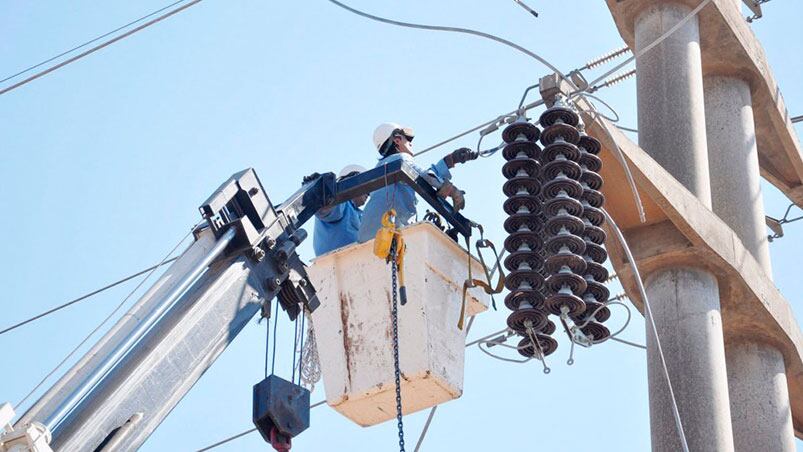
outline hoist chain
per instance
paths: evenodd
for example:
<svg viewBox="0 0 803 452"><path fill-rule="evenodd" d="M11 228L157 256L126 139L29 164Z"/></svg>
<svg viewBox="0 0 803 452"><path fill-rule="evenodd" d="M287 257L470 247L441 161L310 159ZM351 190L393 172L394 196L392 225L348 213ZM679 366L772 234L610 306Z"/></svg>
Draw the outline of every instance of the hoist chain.
<svg viewBox="0 0 803 452"><path fill-rule="evenodd" d="M392 309L391 313L392 321L394 369L395 375L395 382L396 412L398 431L400 452L405 452L405 446L402 415L401 382L401 376L399 354L398 323L397 273L396 250L395 242L390 251L390 259L392 275Z"/></svg>

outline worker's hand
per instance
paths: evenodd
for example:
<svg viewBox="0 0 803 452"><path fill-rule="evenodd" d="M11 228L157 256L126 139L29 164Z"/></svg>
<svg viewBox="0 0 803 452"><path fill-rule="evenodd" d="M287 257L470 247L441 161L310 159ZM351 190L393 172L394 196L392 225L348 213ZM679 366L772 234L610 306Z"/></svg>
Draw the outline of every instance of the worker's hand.
<svg viewBox="0 0 803 452"><path fill-rule="evenodd" d="M460 190L456 187L450 182L446 182L437 190L437 195L442 198L450 197L455 211L462 210L465 206L464 191Z"/></svg>
<svg viewBox="0 0 803 452"><path fill-rule="evenodd" d="M465 197L464 199L465 192L454 187L450 196L452 199L453 206L456 212L462 210L465 206Z"/></svg>
<svg viewBox="0 0 803 452"><path fill-rule="evenodd" d="M464 147L456 150L444 157L444 160L448 168L453 168L456 164L460 163L464 163L470 160L478 159L479 153L472 150Z"/></svg>
<svg viewBox="0 0 803 452"><path fill-rule="evenodd" d="M319 172L315 172L311 174L303 177L302 181L302 185L310 182L313 181L321 176Z"/></svg>

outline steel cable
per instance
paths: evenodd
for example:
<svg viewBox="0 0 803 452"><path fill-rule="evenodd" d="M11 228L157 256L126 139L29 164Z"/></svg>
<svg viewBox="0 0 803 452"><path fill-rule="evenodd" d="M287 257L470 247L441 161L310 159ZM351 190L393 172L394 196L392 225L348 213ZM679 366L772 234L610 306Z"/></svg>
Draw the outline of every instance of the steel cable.
<svg viewBox="0 0 803 452"><path fill-rule="evenodd" d="M59 58L82 48L97 41L129 27L163 11L186 1L188 0L179 0L170 4L128 23L111 31L83 43L61 53L39 63L28 67L20 71L1 80L0 83L3 83L14 78L55 60Z"/></svg>
<svg viewBox="0 0 803 452"><path fill-rule="evenodd" d="M189 3L168 12L129 31L102 43L97 46L93 47L88 50L66 60L49 68L39 72L23 80L0 90L0 95L4 94L43 76L93 53L148 27L157 23L194 5L203 0L194 0Z"/></svg>
<svg viewBox="0 0 803 452"><path fill-rule="evenodd" d="M636 284L645 306L645 313L656 343L656 348L658 352L672 403L672 409L673 415L680 440L684 452L689 452L688 444L685 436L676 399L665 358L649 301L636 262L621 230L607 211L603 208L602 210L608 224L613 231L625 253L634 276Z"/></svg>
<svg viewBox="0 0 803 452"><path fill-rule="evenodd" d="M380 22L393 25L411 28L435 31L453 32L473 35L492 40L517 50L535 59L556 73L563 79L568 80L562 72L542 57L531 51L506 39L496 36L492 34L476 30L458 27L427 25L398 21L377 16L358 10L336 0L327 0L330 2L346 10L363 17Z"/></svg>
<svg viewBox="0 0 803 452"><path fill-rule="evenodd" d="M172 262L178 259L178 256L165 260L158 264L145 269L93 291L74 299L50 309L44 312L8 327L0 331L0 335L20 327L70 306L130 280L136 277L153 270L161 266Z"/></svg>

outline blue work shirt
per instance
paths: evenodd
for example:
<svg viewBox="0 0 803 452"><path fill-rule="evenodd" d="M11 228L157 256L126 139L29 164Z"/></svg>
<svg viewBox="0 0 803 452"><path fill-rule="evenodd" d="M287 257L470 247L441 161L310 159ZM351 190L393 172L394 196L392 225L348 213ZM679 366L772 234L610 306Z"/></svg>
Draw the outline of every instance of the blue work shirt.
<svg viewBox="0 0 803 452"><path fill-rule="evenodd" d="M320 210L315 214L316 218L314 228L313 246L316 257L335 249L348 245L357 241L358 231L362 220L363 212L351 201L347 201L329 208L325 208Z"/></svg>
<svg viewBox="0 0 803 452"><path fill-rule="evenodd" d="M411 218L415 217L417 213L416 208L417 200L415 190L410 186L403 183L396 183L372 192L369 200L364 210L363 220L359 230L358 239L360 243L374 239L377 232L381 226L381 219L384 213L392 208L396 210L396 227L407 225ZM451 180L451 174L444 160L438 162L425 170L415 165L412 155L404 153L396 153L379 160L377 167L381 166L399 159L402 159L412 165L413 169L437 190L447 181Z"/></svg>

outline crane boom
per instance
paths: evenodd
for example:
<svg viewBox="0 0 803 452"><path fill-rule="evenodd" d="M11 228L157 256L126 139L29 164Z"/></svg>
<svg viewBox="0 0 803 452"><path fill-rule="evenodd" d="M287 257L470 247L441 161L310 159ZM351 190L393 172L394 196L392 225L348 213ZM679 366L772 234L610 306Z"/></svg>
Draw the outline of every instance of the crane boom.
<svg viewBox="0 0 803 452"><path fill-rule="evenodd" d="M270 303L276 298L292 320L305 308L311 312L319 303L296 248L307 236L301 226L321 208L339 203L397 182L409 184L460 233L469 237L472 223L435 195L435 190L406 162L399 160L338 182L333 173L326 173L308 183L278 206L272 205L254 169L247 169L235 174L217 189L199 209L207 224L194 229L195 241L129 311L93 347L14 424L14 430L22 431L34 424L51 436L50 447L58 451L109 450L136 450L156 428L258 311L270 312ZM0 452L12 446L4 435L0 440Z"/></svg>

